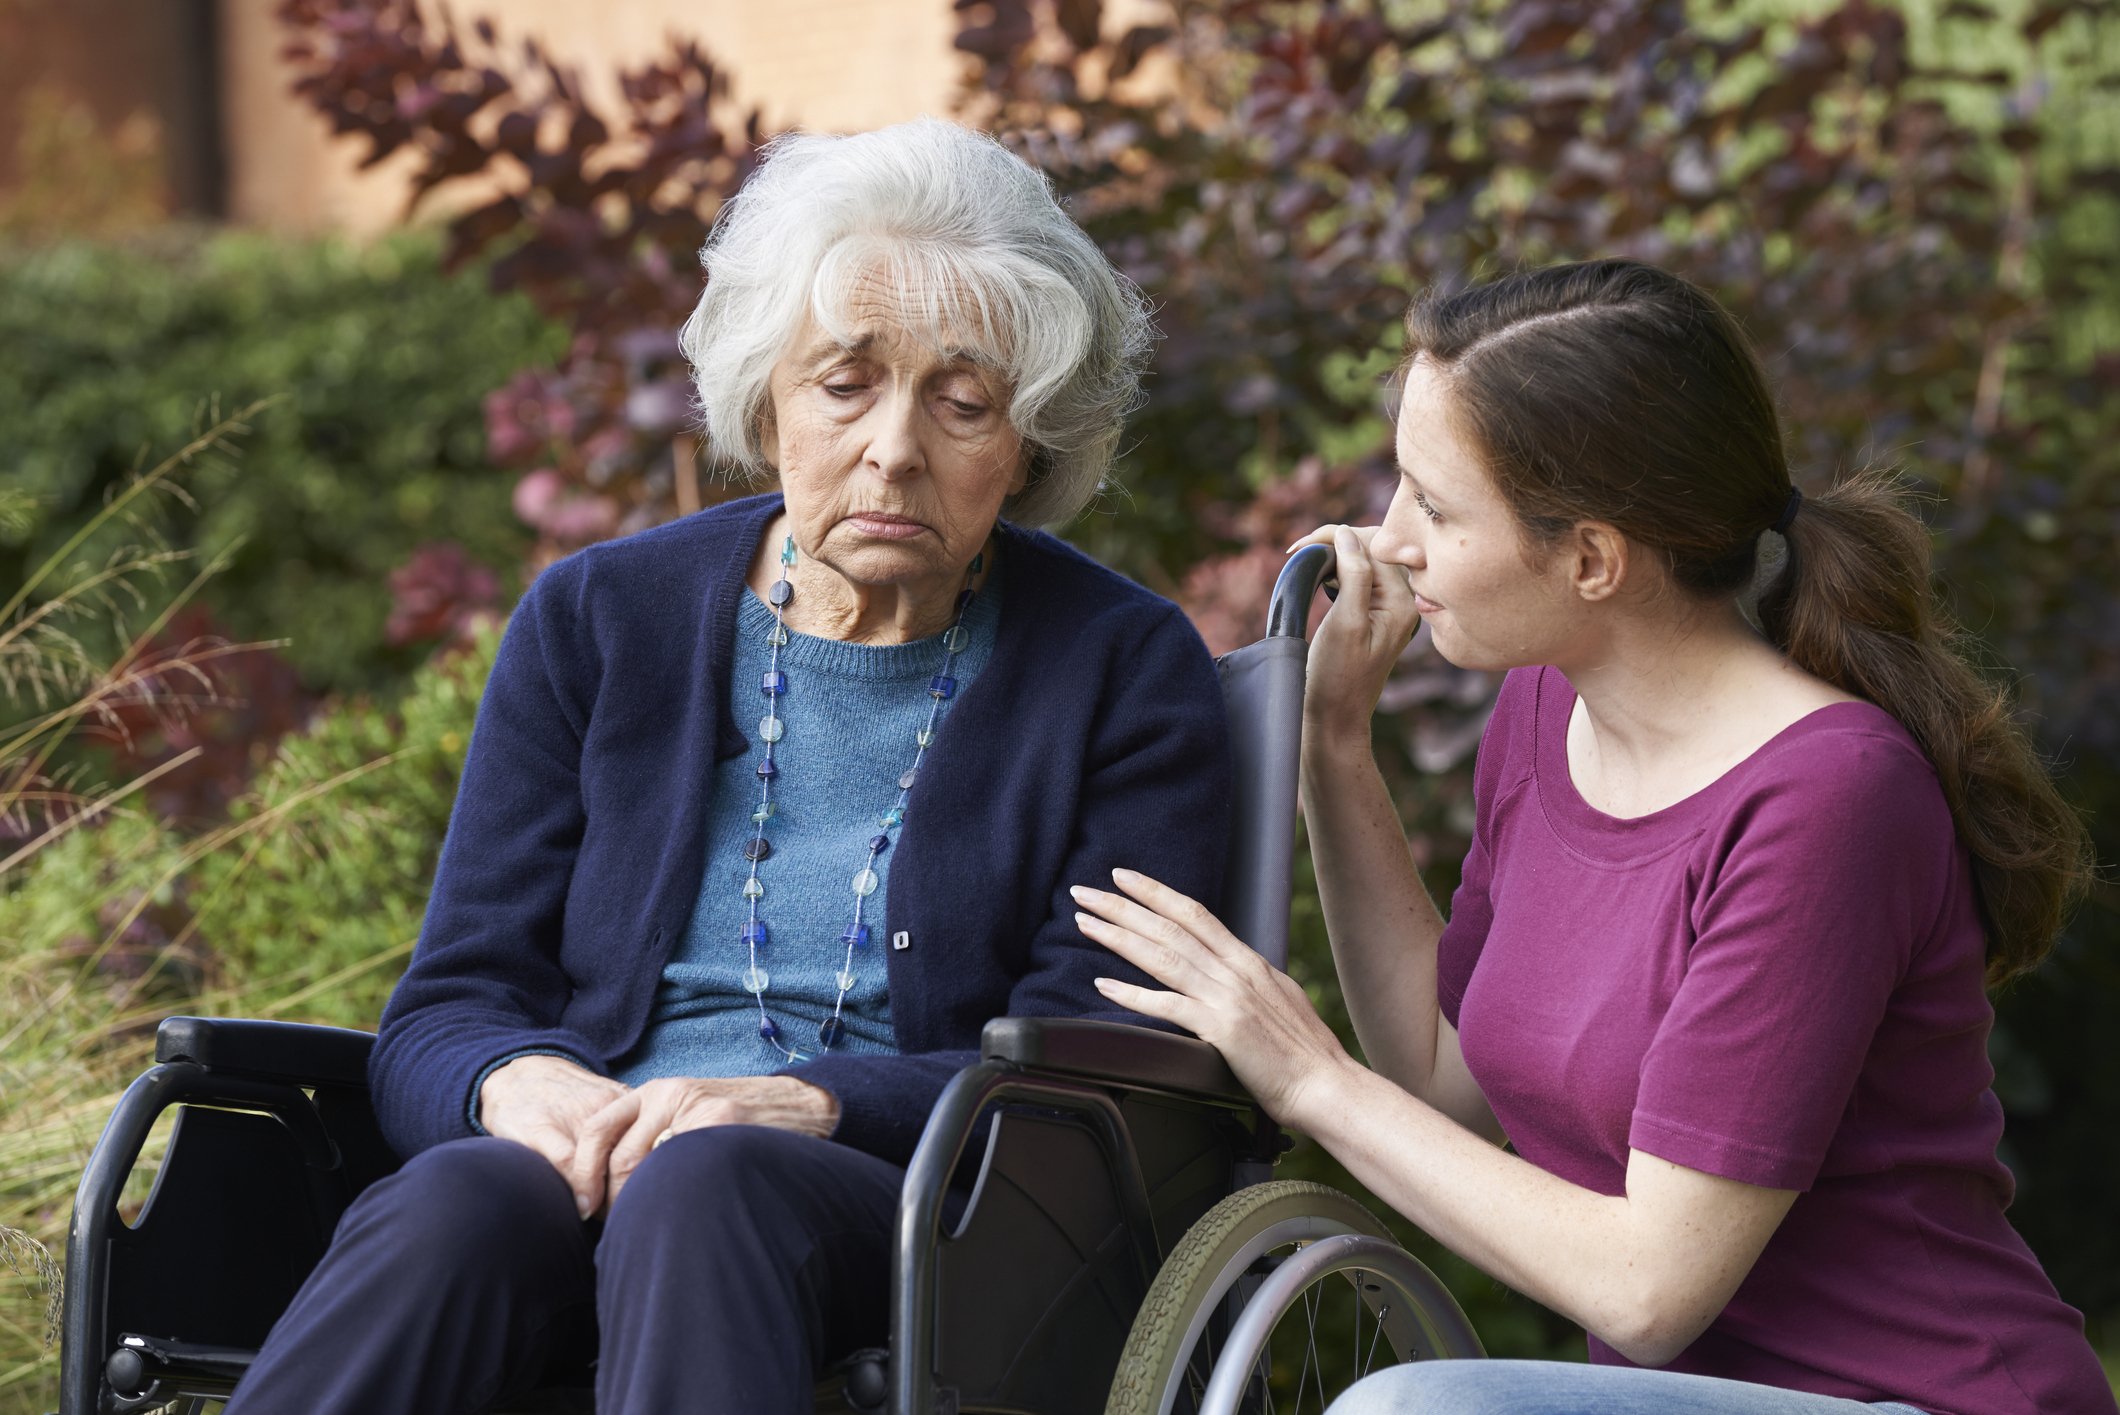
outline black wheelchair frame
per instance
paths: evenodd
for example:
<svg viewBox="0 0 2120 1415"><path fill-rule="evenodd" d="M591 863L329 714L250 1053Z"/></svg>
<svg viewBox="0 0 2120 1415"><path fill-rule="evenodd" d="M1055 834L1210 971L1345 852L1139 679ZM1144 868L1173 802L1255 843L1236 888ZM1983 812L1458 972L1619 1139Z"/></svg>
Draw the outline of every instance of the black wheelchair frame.
<svg viewBox="0 0 2120 1415"><path fill-rule="evenodd" d="M1001 1018L984 1028L980 1060L945 1088L907 1170L897 1223L889 1351L857 1353L819 1386L819 1409L1041 1415L1101 1410L1119 1350L1156 1269L1192 1222L1237 1188L1264 1180L1287 1142L1206 1043L1153 1029L1083 1021ZM155 1063L124 1092L81 1177L66 1251L59 1415L117 1415L151 1406L226 1398L324 1248L351 1198L398 1163L377 1130L366 1094L371 1033L278 1022L175 1017L160 1026ZM1278 966L1286 965L1307 616L1332 554L1314 545L1290 558L1275 585L1265 638L1218 661L1238 764L1224 921ZM172 1106L179 1111L166 1154L137 1220L121 1217L120 1197L154 1124ZM585 1392L561 1384L509 1409L587 1409ZM956 1224L945 1223L946 1195L969 1180L971 1193Z"/></svg>

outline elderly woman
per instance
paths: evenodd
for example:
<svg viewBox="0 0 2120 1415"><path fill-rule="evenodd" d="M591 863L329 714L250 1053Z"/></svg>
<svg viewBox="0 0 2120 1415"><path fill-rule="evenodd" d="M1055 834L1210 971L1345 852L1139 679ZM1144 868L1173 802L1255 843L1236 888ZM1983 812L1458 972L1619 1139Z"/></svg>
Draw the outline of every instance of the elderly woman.
<svg viewBox="0 0 2120 1415"><path fill-rule="evenodd" d="M993 1016L1109 1013L1092 983L1110 964L1075 929L1068 889L1131 861L1211 897L1225 850L1228 750L1210 658L1177 609L1033 529L1078 513L1105 474L1150 336L1141 300L1059 208L1042 176L990 140L936 120L854 137L783 138L718 224L703 255L711 281L684 334L712 446L740 466L778 473L780 492L720 506L562 560L536 579L510 624L484 698L418 950L384 1017L371 1075L382 1128L408 1162L360 1197L233 1401L235 1412L473 1411L535 1381L555 1350L595 1350L598 1411L806 1410L819 1367L885 1335L890 1237L903 1170L933 1101Z"/></svg>

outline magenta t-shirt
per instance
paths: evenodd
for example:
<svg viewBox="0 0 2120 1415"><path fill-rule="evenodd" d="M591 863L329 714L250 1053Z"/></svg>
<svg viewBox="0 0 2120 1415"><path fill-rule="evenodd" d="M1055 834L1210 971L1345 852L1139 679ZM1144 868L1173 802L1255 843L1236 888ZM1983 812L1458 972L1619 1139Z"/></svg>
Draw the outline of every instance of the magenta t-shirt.
<svg viewBox="0 0 2120 1415"><path fill-rule="evenodd" d="M1651 815L1623 820L1600 813L1576 793L1566 761L1566 731L1576 694L1558 670L1511 672L1482 742L1476 773L1476 832L1439 954L1439 994L1475 1078L1518 1154L1547 1171L1602 1194L1621 1195L1630 1148L1744 1183L1803 1191L1722 1315L1668 1368L1868 1401L1899 1400L1940 1415L2111 1415L2116 1406L2075 1310L2062 1301L2004 1214L2014 1183L1995 1153L2003 1122L1985 1049L1993 1015L1983 989L1984 943L1966 857L1930 764L1896 719L1868 703L1835 704L1808 715L1702 791ZM1593 1361L1626 1361L1592 1337Z"/></svg>

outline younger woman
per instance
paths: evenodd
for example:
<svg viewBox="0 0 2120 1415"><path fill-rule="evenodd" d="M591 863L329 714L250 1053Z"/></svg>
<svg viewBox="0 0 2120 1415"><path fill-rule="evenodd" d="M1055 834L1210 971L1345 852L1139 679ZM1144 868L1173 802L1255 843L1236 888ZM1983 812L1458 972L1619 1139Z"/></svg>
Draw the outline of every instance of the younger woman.
<svg viewBox="0 0 2120 1415"><path fill-rule="evenodd" d="M1446 1361L1392 1369L1355 1387L1341 1413L1695 1411L1710 1415L1829 1415L1870 1405L1942 1415L2112 1414L2116 1405L2081 1328L2004 1216L2013 1181L1995 1155L2003 1121L1984 1047L1993 1016L1985 992L2037 963L2087 874L2086 839L1996 693L1958 657L1930 591L1927 536L1882 477L1858 477L1807 501L1790 485L1775 410L1755 354L1730 316L1701 291L1657 269L1611 260L1519 275L1414 308L1397 445L1403 481L1380 528L1328 527L1343 589L1314 641L1304 744L1304 803L1335 962L1370 1069L1350 1060L1295 986L1176 891L1122 871L1118 893L1078 890L1082 929L1170 989L1100 983L1119 1004L1181 1024L1217 1045L1273 1116L1315 1137L1375 1193L1468 1260L1587 1328L1593 1364ZM1508 674L1477 760L1475 836L1447 924L1422 888L1370 749L1369 720L1388 672L1423 617L1451 663ZM1751 623L1740 606L1766 534L1787 552Z"/></svg>

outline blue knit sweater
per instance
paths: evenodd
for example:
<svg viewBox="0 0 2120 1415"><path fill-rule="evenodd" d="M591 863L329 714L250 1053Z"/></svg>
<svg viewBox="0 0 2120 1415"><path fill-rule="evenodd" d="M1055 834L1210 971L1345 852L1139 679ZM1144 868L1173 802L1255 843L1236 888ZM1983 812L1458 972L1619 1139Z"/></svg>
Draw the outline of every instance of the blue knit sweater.
<svg viewBox="0 0 2120 1415"><path fill-rule="evenodd" d="M564 558L536 579L511 620L481 704L415 957L386 1008L369 1072L383 1133L403 1155L471 1133L470 1102L478 1075L496 1059L531 1048L559 1051L605 1071L639 1042L667 961L702 891L710 779L718 763L754 750L729 705L734 633L747 568L779 497L734 502ZM1003 525L996 565L1002 607L991 660L957 702L912 796L895 853L884 933L906 945L882 949L899 1055L826 1055L791 1069L838 1099L838 1140L900 1163L909 1157L940 1088L976 1055L978 1031L991 1016L1114 1016L1090 983L1097 975L1138 976L1078 933L1068 886L1104 881L1119 864L1143 870L1211 903L1218 900L1228 827L1230 752L1211 660L1178 609L1047 536Z"/></svg>
<svg viewBox="0 0 2120 1415"><path fill-rule="evenodd" d="M787 733L774 751L782 774L773 782L774 816L765 826L771 853L758 869L768 941L757 950L758 966L769 975L764 1010L783 1029L779 1044L813 1056L820 1023L834 1015L838 975L850 954L841 933L853 920L853 880L917 750L915 738L935 706L926 689L946 656L939 635L906 644L865 645L791 632L778 660L789 689L773 706ZM713 773L702 890L685 933L665 968L644 1037L613 1072L629 1085L662 1076L750 1076L783 1065L781 1052L758 1033L760 1006L742 984L752 953L739 937L751 909L741 891L751 874L744 848L758 831L752 814L761 799L755 753L728 758ZM853 985L838 1013L847 1030L835 1050L846 1054L895 1052L883 951L894 850L886 850L873 865L880 884L860 905L873 930L871 947L852 949ZM762 677L772 666L774 613L754 595L740 595L729 706L739 722L763 716ZM961 691L968 690L991 655L999 606L999 586L991 586L964 612L968 643L951 666ZM950 731L951 702L941 705L936 739Z"/></svg>

